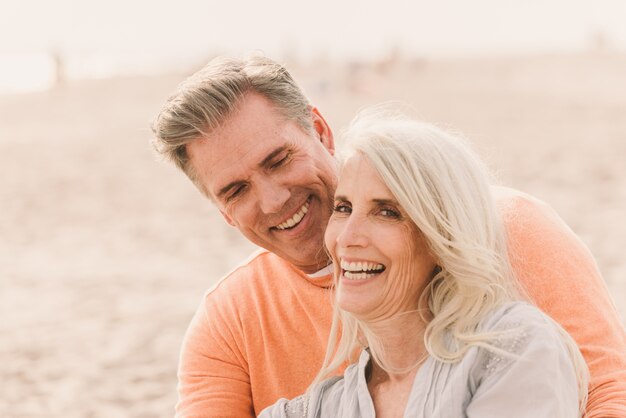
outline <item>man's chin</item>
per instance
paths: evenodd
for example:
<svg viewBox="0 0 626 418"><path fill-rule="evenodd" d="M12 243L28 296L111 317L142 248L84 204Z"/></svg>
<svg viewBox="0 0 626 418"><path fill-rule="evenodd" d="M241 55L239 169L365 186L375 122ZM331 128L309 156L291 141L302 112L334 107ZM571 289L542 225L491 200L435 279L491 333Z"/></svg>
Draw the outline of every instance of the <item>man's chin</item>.
<svg viewBox="0 0 626 418"><path fill-rule="evenodd" d="M258 246L263 248L275 254L304 272L309 273L313 273L328 265L330 261L324 249L322 236L318 239L303 239L306 237L298 237L301 239L286 240L281 242L277 238L272 241L266 240L263 242L255 242L248 237L248 239Z"/></svg>

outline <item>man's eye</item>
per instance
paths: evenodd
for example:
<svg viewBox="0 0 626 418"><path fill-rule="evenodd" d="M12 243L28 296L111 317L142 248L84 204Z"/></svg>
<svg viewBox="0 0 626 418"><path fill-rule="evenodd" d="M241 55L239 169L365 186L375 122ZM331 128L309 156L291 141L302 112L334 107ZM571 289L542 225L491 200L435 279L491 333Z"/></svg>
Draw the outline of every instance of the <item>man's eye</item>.
<svg viewBox="0 0 626 418"><path fill-rule="evenodd" d="M290 158L290 154L286 154L284 157L277 161L272 164L271 167L272 169L280 167L284 165L289 159Z"/></svg>
<svg viewBox="0 0 626 418"><path fill-rule="evenodd" d="M235 198L241 195L245 192L246 186L244 185L240 185L232 189L228 196L227 200L230 201Z"/></svg>
<svg viewBox="0 0 626 418"><path fill-rule="evenodd" d="M333 211L337 213L351 213L351 207L348 203L342 202L334 205Z"/></svg>

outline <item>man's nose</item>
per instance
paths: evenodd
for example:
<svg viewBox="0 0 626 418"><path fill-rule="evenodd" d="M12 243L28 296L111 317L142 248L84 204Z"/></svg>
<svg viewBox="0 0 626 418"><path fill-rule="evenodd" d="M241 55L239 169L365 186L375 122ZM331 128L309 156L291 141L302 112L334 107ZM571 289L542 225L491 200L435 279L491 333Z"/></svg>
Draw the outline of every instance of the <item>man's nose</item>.
<svg viewBox="0 0 626 418"><path fill-rule="evenodd" d="M260 208L264 214L278 213L283 207L290 197L290 192L288 188L281 184L270 179L265 181L260 182L257 190Z"/></svg>

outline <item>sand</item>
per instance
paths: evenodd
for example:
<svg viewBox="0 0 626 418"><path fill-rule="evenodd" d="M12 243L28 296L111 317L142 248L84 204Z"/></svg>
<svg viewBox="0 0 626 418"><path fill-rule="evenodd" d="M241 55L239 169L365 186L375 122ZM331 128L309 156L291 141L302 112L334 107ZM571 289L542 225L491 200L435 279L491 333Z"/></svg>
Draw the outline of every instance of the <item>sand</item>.
<svg viewBox="0 0 626 418"><path fill-rule="evenodd" d="M71 82L47 92L0 97L0 417L171 417L176 399L176 364L182 335L205 290L253 249L173 167L157 161L149 146L149 122L183 75ZM492 58L439 61L394 57L384 62L338 64L319 60L306 65L290 64L293 72L337 132L361 106L395 98L409 103L421 117L469 136L505 183L540 197L552 205L593 251L622 318L626 320L626 221L626 81L626 55L597 54Z"/></svg>

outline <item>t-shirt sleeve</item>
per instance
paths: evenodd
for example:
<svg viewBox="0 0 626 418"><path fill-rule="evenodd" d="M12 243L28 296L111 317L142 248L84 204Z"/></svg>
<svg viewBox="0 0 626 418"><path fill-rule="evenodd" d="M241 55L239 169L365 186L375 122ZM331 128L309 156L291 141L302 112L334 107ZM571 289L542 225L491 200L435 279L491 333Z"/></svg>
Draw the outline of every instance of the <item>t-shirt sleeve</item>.
<svg viewBox="0 0 626 418"><path fill-rule="evenodd" d="M499 200L509 239L511 261L515 271L534 303L559 323L576 341L588 365L590 372L589 396L587 406L587 418L609 418L626 417L626 332L592 255L583 243L548 205L524 194Z"/></svg>
<svg viewBox="0 0 626 418"><path fill-rule="evenodd" d="M530 307L522 308L523 316L518 315L514 321L507 320L497 324L494 329L518 329L509 336L501 338L494 344L499 348L514 355L513 356L484 349L473 367L472 379L475 383L475 391L467 407L466 412L468 418L556 418L573 418L579 416L578 384L572 361L556 327L550 320L538 312L527 314Z"/></svg>
<svg viewBox="0 0 626 418"><path fill-rule="evenodd" d="M210 294L206 296L191 322L185 335L181 351L178 372L178 386L179 400L176 406L176 418L227 417L245 418L254 416L247 362L239 346L242 337L232 313L222 300L220 304L214 302L215 295Z"/></svg>

